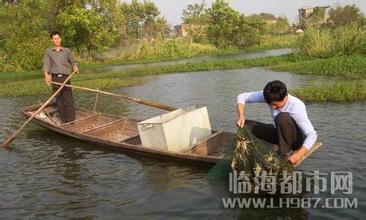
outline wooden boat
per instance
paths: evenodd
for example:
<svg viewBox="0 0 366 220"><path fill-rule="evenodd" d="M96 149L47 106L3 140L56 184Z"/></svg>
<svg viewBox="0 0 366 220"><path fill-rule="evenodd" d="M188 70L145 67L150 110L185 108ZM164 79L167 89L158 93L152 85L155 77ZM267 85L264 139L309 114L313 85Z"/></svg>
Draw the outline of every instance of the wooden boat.
<svg viewBox="0 0 366 220"><path fill-rule="evenodd" d="M141 141L138 132L137 124L140 120L113 115L99 113L84 109L77 109L75 121L66 123L61 125L58 120L57 111L51 106L47 106L42 113L34 117L33 121L39 125L61 134L95 144L101 145L101 147L109 148L122 151L151 156L162 157L194 162L209 165L213 165L222 159L226 148L231 145L236 134L223 131L213 131L213 134L206 139L199 142L187 150L180 152L172 152L148 148L141 145ZM35 105L26 107L21 110L26 118L30 117L41 105Z"/></svg>
<svg viewBox="0 0 366 220"><path fill-rule="evenodd" d="M149 148L142 146L138 131L137 124L140 120L113 115L99 113L91 110L81 109L77 109L75 121L63 124L60 124L57 110L52 106L47 106L42 112L34 117L33 121L39 125L61 134L87 142L100 145L101 147L150 156L181 160L198 163L206 165L213 165L222 160L227 150L232 144L235 137L234 133L222 131L213 131L212 135L190 147L188 150L184 150L180 152L173 152ZM31 117L41 105L35 105L21 109L23 115L27 118ZM308 154L304 159L320 147L321 143L316 143Z"/></svg>

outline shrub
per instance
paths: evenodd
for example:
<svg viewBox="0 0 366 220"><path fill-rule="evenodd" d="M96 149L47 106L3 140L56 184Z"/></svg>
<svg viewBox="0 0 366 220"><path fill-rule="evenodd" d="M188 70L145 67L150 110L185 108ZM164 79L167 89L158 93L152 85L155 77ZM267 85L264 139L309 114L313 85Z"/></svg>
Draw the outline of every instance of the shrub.
<svg viewBox="0 0 366 220"><path fill-rule="evenodd" d="M355 26L342 26L332 30L328 29L315 29L311 28L307 29L302 37L298 41L295 45L294 52L297 57L321 58L325 58L329 57L350 55L357 54L366 54L366 32L364 28L363 29Z"/></svg>

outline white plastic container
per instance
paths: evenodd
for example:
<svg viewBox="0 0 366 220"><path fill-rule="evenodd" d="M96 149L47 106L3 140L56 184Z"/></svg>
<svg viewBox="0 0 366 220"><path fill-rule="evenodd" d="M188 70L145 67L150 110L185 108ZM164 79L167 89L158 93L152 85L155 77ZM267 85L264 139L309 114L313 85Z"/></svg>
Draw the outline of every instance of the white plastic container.
<svg viewBox="0 0 366 220"><path fill-rule="evenodd" d="M180 109L148 119L137 124L140 137L143 146L150 148L174 152L178 152L188 148L199 141L204 139L211 135L211 127L206 107L201 107L193 106L188 108Z"/></svg>

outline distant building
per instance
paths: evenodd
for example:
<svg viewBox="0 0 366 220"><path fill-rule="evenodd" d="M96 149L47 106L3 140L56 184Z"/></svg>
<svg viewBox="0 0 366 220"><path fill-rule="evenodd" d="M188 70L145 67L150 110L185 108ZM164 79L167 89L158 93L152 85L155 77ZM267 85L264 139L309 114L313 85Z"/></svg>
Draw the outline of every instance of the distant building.
<svg viewBox="0 0 366 220"><path fill-rule="evenodd" d="M302 27L306 26L308 23L325 24L327 23L330 17L330 13L331 7L329 6L318 6L314 7L304 7L300 9L299 10L299 25Z"/></svg>

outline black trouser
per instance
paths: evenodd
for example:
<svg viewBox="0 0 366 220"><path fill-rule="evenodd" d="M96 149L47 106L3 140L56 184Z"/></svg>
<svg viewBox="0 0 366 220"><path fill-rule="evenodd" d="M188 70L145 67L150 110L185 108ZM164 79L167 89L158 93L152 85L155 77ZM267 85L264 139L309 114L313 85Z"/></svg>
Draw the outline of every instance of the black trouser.
<svg viewBox="0 0 366 220"><path fill-rule="evenodd" d="M71 88L65 86L56 96L56 103L58 110L62 123L70 122L71 121L75 120L75 110L72 92ZM68 75L63 75L60 77L55 74L52 74L52 81L60 83L62 83L67 79ZM52 88L55 93L60 86L61 85L58 85L52 84ZM66 83L70 85L70 80Z"/></svg>
<svg viewBox="0 0 366 220"><path fill-rule="evenodd" d="M256 121L246 120L245 124L250 127L254 135L259 138L270 143L279 145L280 151L281 154L287 153L291 150L298 150L302 145L304 141L304 136L301 130L297 125L293 119L289 114L285 112L281 112L276 116L275 121L275 127L271 124L266 124Z"/></svg>

